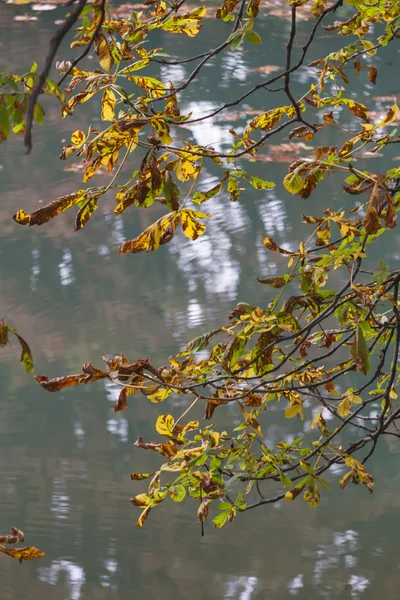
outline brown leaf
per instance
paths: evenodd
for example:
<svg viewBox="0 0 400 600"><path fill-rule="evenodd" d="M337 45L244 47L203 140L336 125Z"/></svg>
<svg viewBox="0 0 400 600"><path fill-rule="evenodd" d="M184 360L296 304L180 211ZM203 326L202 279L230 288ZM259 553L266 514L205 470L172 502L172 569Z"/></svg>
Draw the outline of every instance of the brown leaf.
<svg viewBox="0 0 400 600"><path fill-rule="evenodd" d="M353 101L350 101L348 105L349 108L354 115L368 122L369 121L368 114L368 110L366 106L364 104Z"/></svg>
<svg viewBox="0 0 400 600"><path fill-rule="evenodd" d="M380 201L379 188L378 181L375 181L371 195L368 205L366 214L364 220L364 226L367 234L373 234L377 232L381 227L379 214L378 212L380 208Z"/></svg>
<svg viewBox="0 0 400 600"><path fill-rule="evenodd" d="M377 73L378 75L377 69L373 66L369 66L369 81L375 85L376 85Z"/></svg>
<svg viewBox="0 0 400 600"><path fill-rule="evenodd" d="M121 354L119 356L111 357L113 358L102 357L104 362L106 363L110 371L110 372L114 372L118 370L120 367L125 366L129 364L129 362L126 358L126 357Z"/></svg>
<svg viewBox="0 0 400 600"><path fill-rule="evenodd" d="M110 379L108 372L97 370L96 374L90 373L85 373L66 376L50 379L44 375L36 375L35 378L43 388L50 392L57 392L67 387L72 387L81 384L85 384L102 379ZM88 364L86 362L84 366Z"/></svg>
<svg viewBox="0 0 400 600"><path fill-rule="evenodd" d="M272 238L266 237L264 238L263 239L263 243L265 247L269 250L283 254L288 255L292 255L296 254L296 253L282 248L277 245Z"/></svg>
<svg viewBox="0 0 400 600"><path fill-rule="evenodd" d="M0 320L0 347L4 347L7 343L9 343L8 333L9 331L8 327L4 322L4 320Z"/></svg>
<svg viewBox="0 0 400 600"><path fill-rule="evenodd" d="M10 527L11 533L11 535L0 535L0 543L4 544L8 544L21 543L24 541L24 533L20 530L12 526Z"/></svg>
<svg viewBox="0 0 400 600"><path fill-rule="evenodd" d="M387 206L386 211L384 217L384 221L385 225L389 228L394 228L396 225L397 216L396 209L393 202L392 197L384 185L383 190L386 197Z"/></svg>
<svg viewBox="0 0 400 600"><path fill-rule="evenodd" d="M117 401L115 405L113 410L115 413L118 412L126 410L128 407L127 398L132 395L137 391L133 386L132 381L129 386L122 388Z"/></svg>
<svg viewBox="0 0 400 600"><path fill-rule="evenodd" d="M134 445L139 448L146 449L158 452L162 455L171 458L175 456L178 452L178 448L170 439L165 443L161 443L161 444L153 442L149 442L147 443L143 442L143 438L139 437Z"/></svg>
<svg viewBox="0 0 400 600"><path fill-rule="evenodd" d="M40 226L68 209L84 199L85 195L85 190L81 190L72 194L66 195L58 198L47 205L35 211L30 214L26 214L23 210L19 210L13 217L14 221L20 224L29 226L36 225Z"/></svg>

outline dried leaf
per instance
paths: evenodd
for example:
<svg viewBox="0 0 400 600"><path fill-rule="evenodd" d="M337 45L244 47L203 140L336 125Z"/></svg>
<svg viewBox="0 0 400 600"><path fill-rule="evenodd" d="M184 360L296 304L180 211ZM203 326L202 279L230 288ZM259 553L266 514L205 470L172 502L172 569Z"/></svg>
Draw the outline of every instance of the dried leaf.
<svg viewBox="0 0 400 600"><path fill-rule="evenodd" d="M35 225L39 226L47 222L51 219L57 216L73 206L74 206L85 198L86 190L80 190L80 191L60 197L43 207L33 212L29 215L22 210L18 211L13 217L14 221L20 224L30 226Z"/></svg>
<svg viewBox="0 0 400 600"><path fill-rule="evenodd" d="M0 535L0 543L3 544L7 544L22 543L24 540L24 533L20 530L12 526L10 528L11 532L11 535Z"/></svg>
<svg viewBox="0 0 400 600"><path fill-rule="evenodd" d="M29 547L19 548L7 548L1 545L0 546L0 552L8 555L18 560L22 563L23 560L31 560L43 557L45 554L37 548L33 546Z"/></svg>

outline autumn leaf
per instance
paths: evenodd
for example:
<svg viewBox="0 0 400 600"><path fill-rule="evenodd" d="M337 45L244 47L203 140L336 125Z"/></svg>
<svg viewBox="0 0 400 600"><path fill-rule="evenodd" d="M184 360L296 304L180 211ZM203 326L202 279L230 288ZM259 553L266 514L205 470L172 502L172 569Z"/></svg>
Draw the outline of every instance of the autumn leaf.
<svg viewBox="0 0 400 600"><path fill-rule="evenodd" d="M302 403L296 403L292 405L285 409L285 417L288 418L292 418L296 416L297 415L299 415L302 420L304 418L303 409Z"/></svg>
<svg viewBox="0 0 400 600"><path fill-rule="evenodd" d="M193 202L197 204L201 204L206 201L207 201L218 194L219 194L222 188L223 182L220 182L220 183L216 185L206 192L195 192L195 193L192 198Z"/></svg>
<svg viewBox="0 0 400 600"><path fill-rule="evenodd" d="M50 379L44 375L36 375L35 378L44 389L50 392L57 392L67 387L73 387L82 384L87 384L87 383L103 379L110 379L109 373L95 368L89 363L85 363L83 366L83 373Z"/></svg>
<svg viewBox="0 0 400 600"><path fill-rule="evenodd" d="M258 435L262 436L262 432L261 427L257 420L249 413L243 405L239 402L240 407L244 418L246 423L254 429Z"/></svg>
<svg viewBox="0 0 400 600"><path fill-rule="evenodd" d="M25 213L23 210L18 211L13 217L14 221L20 224L30 226L37 225L39 226L45 223L74 206L84 199L87 191L85 190L80 190L80 191L60 197L43 207L34 211L30 215Z"/></svg>
<svg viewBox="0 0 400 600"><path fill-rule="evenodd" d="M360 321L357 325L355 337L354 341L351 347L351 353L353 357L356 364L358 370L367 375L371 368L370 361L370 355L368 345L365 339L363 331L363 327Z"/></svg>
<svg viewBox="0 0 400 600"><path fill-rule="evenodd" d="M28 344L19 334L15 332L15 334L21 346L21 356L20 361L24 366L25 374L30 374L34 372L34 366L32 352Z"/></svg>
<svg viewBox="0 0 400 600"><path fill-rule="evenodd" d="M376 126L377 128L380 127L390 124L396 117L399 110L398 106L394 103L387 112L383 120L380 121Z"/></svg>
<svg viewBox="0 0 400 600"><path fill-rule="evenodd" d="M198 219L207 219L212 215L202 213L198 211L186 209L182 209L180 212L181 216L182 229L186 237L192 240L195 240L205 232L206 226L198 221Z"/></svg>
<svg viewBox="0 0 400 600"><path fill-rule="evenodd" d="M160 415L157 419L155 427L157 432L161 435L172 438L173 434L172 432L174 428L175 421L172 415Z"/></svg>
<svg viewBox="0 0 400 600"><path fill-rule="evenodd" d="M171 392L171 389L165 387L159 386L158 385L150 394L148 393L146 394L148 399L152 402L154 403L158 403L162 402L168 397Z"/></svg>
<svg viewBox="0 0 400 600"><path fill-rule="evenodd" d="M295 194L297 193L305 187L305 185L300 175L295 171L285 176L283 183L285 187L290 193Z"/></svg>
<svg viewBox="0 0 400 600"><path fill-rule="evenodd" d="M136 387L142 387L132 383L122 388L119 395L118 399L113 409L114 413L123 411L128 408L127 398L132 395L137 391Z"/></svg>
<svg viewBox="0 0 400 600"><path fill-rule="evenodd" d="M341 402L339 404L337 410L340 417L344 418L348 417L346 416L350 413L351 407L351 401L349 397L345 396Z"/></svg>
<svg viewBox="0 0 400 600"><path fill-rule="evenodd" d="M134 445L139 448L151 450L157 452L166 457L171 458L175 456L178 452L178 448L175 443L170 440L164 444L160 444L152 442L145 443L141 437L139 437Z"/></svg>
<svg viewBox="0 0 400 600"><path fill-rule="evenodd" d="M111 121L114 119L115 110L116 102L116 98L114 93L111 88L107 87L103 94L101 108L101 116L102 120Z"/></svg>
<svg viewBox="0 0 400 600"><path fill-rule="evenodd" d="M372 65L368 67L369 69L369 81L375 85L376 85L376 81L378 72L376 68Z"/></svg>
<svg viewBox="0 0 400 600"><path fill-rule="evenodd" d="M11 526L11 536L10 534L6 535L0 535L0 543L3 544L9 544L22 543L24 540L24 533L20 530L16 528Z"/></svg>
<svg viewBox="0 0 400 600"><path fill-rule="evenodd" d="M23 560L32 560L43 557L45 554L37 548L33 546L21 548L7 548L4 546L0 545L0 552L8 555L18 560L22 563Z"/></svg>
<svg viewBox="0 0 400 600"><path fill-rule="evenodd" d="M84 203L79 210L76 216L75 221L74 231L80 230L88 221L92 215L94 211L98 209L98 202L100 196L96 196L90 197L84 201Z"/></svg>
<svg viewBox="0 0 400 600"><path fill-rule="evenodd" d="M171 33L182 33L190 37L196 36L201 27L201 19L206 15L206 7L204 6L195 9L190 12L180 14L180 15L172 17L161 24L162 29Z"/></svg>
<svg viewBox="0 0 400 600"><path fill-rule="evenodd" d="M172 174L166 170L164 177L163 190L166 204L171 211L177 211L179 208L180 191L173 178Z"/></svg>
<svg viewBox="0 0 400 600"><path fill-rule="evenodd" d="M263 239L263 243L266 248L271 251L281 253L279 254L291 255L291 256L296 254L296 253L282 248L277 245L272 238L266 237L264 238Z"/></svg>
<svg viewBox="0 0 400 600"><path fill-rule="evenodd" d="M160 245L167 243L171 240L175 232L177 226L181 218L181 212L172 212L159 219L158 221L150 226L138 236L132 240L126 241L121 244L118 253L118 257L120 254L137 253L143 251L150 252L158 249Z"/></svg>
<svg viewBox="0 0 400 600"><path fill-rule="evenodd" d="M196 338L190 341L179 354L179 356L183 356L187 354L192 353L199 352L207 347L212 337L216 335L221 332L221 329L217 329L211 331Z"/></svg>
<svg viewBox="0 0 400 600"><path fill-rule="evenodd" d="M114 63L113 57L112 57L108 43L105 37L102 33L98 33L95 39L95 54L99 57L99 61L101 66L106 72L110 71Z"/></svg>

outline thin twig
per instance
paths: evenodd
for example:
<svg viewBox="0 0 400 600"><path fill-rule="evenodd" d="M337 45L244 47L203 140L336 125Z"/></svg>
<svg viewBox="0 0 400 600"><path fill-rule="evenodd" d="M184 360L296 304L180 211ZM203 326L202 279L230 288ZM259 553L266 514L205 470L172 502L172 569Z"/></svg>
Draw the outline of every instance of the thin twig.
<svg viewBox="0 0 400 600"><path fill-rule="evenodd" d="M50 42L50 48L46 58L44 67L30 94L26 116L26 127L24 141L26 152L28 155L32 148L32 131L34 112L37 100L40 94L48 76L55 57L59 47L64 38L73 26L79 17L87 1L88 0L79 0L76 7L70 14L66 20L53 37Z"/></svg>

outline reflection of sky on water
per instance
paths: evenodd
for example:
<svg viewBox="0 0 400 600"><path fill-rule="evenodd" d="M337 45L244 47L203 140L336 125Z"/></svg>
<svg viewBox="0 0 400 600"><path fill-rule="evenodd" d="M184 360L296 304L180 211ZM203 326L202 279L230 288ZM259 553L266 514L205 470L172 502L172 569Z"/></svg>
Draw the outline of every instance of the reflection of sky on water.
<svg viewBox="0 0 400 600"><path fill-rule="evenodd" d="M226 145L232 142L232 137L228 132L228 128L224 128L216 123L215 119L207 119L207 120L192 124L188 123L181 126L185 129L189 129L195 142L199 145L212 146L216 152L222 152ZM210 113L218 107L216 103L208 101L197 100L199 101L193 101L183 105L182 114L191 114L191 119L195 119L200 118Z"/></svg>
<svg viewBox="0 0 400 600"><path fill-rule="evenodd" d="M256 590L257 586L257 578L250 576L233 576L226 584L226 591L223 596L224 600L232 599L237 600L250 600L253 598L253 594Z"/></svg>
<svg viewBox="0 0 400 600"><path fill-rule="evenodd" d="M129 425L125 416L121 412L114 415L112 407L110 411L111 416L106 423L106 430L117 437L120 441L125 443L128 441ZM104 382L104 386L107 397L114 405L117 401L121 390L121 387L109 381L105 380Z"/></svg>
<svg viewBox="0 0 400 600"><path fill-rule="evenodd" d="M67 560L54 560L49 568L40 567L38 571L40 580L48 583L51 585L57 585L60 583L60 579L66 578L66 586L68 589L68 600L80 600L82 587L85 583L86 578L83 568L79 565Z"/></svg>

